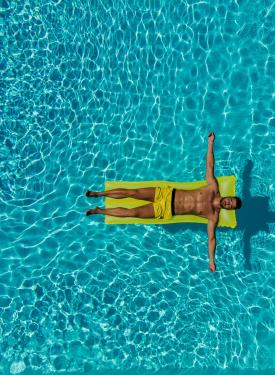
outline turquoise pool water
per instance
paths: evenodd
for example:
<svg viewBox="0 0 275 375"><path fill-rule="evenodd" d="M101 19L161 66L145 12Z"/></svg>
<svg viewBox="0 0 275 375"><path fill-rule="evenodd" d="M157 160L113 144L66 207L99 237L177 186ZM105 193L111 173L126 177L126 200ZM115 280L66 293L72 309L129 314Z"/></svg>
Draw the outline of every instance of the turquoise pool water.
<svg viewBox="0 0 275 375"><path fill-rule="evenodd" d="M242 1L86 0L23 0L19 2L3 0L1 7L1 37L0 218L1 259L0 270L0 374L96 374L145 374L149 373L182 374L271 374L275 366L275 285L274 224L275 220L274 169L274 2L267 0ZM102 217L86 218L83 212L96 203L84 197L85 189L102 190L106 180L162 180L191 181L204 179L207 134L215 130L215 175L236 175L237 192L243 199L243 208L238 214L238 227L234 230L221 228L217 232L217 273L208 273L207 236L204 225L148 226L105 226Z"/></svg>

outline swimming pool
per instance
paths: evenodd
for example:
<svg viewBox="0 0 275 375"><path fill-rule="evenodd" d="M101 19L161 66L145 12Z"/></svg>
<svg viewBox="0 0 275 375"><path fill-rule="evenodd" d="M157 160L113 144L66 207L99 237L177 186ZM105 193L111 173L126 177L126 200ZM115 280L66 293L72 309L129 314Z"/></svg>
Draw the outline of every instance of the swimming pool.
<svg viewBox="0 0 275 375"><path fill-rule="evenodd" d="M98 0L21 0L2 3L1 84L2 104L0 163L1 247L0 278L0 374L83 373L149 373L162 371L166 374L218 373L267 374L275 368L274 277L274 107L274 4L271 0L239 1ZM237 230L219 229L217 233L217 273L208 273L207 236L205 227L201 225L151 226L105 226L102 217L86 218L83 212L94 203L83 196L86 189L102 190L106 180L156 180L189 181L204 179L207 134L215 130L215 175L236 175L237 193L244 199L243 209L239 212Z"/></svg>

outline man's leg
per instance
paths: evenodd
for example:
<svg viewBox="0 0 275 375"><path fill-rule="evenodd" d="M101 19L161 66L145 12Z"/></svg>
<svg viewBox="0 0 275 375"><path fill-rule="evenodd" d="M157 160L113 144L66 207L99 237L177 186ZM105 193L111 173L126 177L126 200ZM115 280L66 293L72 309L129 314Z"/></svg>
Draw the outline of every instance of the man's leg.
<svg viewBox="0 0 275 375"><path fill-rule="evenodd" d="M132 189L128 189L118 188L120 189L115 189L107 191L99 192L86 191L86 196L89 197L97 197L106 196L112 198L118 199L127 198L133 198L141 200L145 200L153 202L154 201L155 193L155 188L150 188Z"/></svg>
<svg viewBox="0 0 275 375"><path fill-rule="evenodd" d="M148 218L154 218L155 216L153 204L148 204L146 205L129 209L123 208L117 207L119 208L102 209L98 207L97 208L86 211L86 215L88 216L94 214L101 214L119 217L127 217Z"/></svg>

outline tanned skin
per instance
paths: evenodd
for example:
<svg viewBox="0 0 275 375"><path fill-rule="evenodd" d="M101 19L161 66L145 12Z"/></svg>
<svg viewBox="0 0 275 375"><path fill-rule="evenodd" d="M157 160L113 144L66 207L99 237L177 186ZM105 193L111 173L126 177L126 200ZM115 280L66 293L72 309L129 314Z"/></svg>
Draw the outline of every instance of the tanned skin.
<svg viewBox="0 0 275 375"><path fill-rule="evenodd" d="M212 131L208 136L208 145L206 161L206 175L207 185L201 188L190 190L176 190L175 195L174 207L175 215L180 215L191 214L203 217L208 219L207 231L208 235L209 270L214 273L216 269L215 261L216 239L215 233L221 208L228 209L235 209L237 205L236 197L221 197L219 191L218 183L214 173L214 156L213 147L215 139L215 135ZM153 203L149 203L143 206L129 209L119 207L115 208L103 209L98 207L86 211L86 215L101 214L122 217L155 218ZM86 191L86 197L97 197L106 196L112 198L119 199L131 197L136 199L147 200L148 202L154 202L155 192L155 187L150 188L134 189L116 189L100 192Z"/></svg>

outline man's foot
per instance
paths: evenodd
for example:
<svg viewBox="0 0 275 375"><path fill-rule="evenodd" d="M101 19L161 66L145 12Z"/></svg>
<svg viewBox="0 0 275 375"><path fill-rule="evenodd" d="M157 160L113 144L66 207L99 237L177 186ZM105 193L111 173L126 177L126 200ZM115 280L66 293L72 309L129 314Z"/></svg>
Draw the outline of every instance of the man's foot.
<svg viewBox="0 0 275 375"><path fill-rule="evenodd" d="M89 216L93 214L98 214L100 209L98 208L100 207L95 207L94 209L90 209L86 211L86 216Z"/></svg>
<svg viewBox="0 0 275 375"><path fill-rule="evenodd" d="M98 197L98 193L97 192L89 191L90 190L86 191L85 195L87 196L85 197Z"/></svg>

